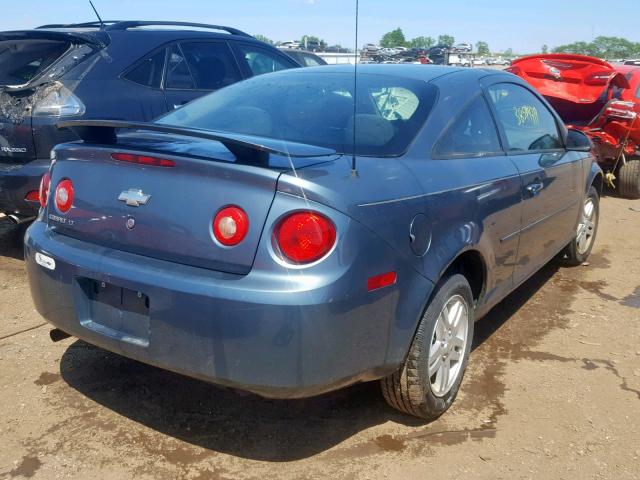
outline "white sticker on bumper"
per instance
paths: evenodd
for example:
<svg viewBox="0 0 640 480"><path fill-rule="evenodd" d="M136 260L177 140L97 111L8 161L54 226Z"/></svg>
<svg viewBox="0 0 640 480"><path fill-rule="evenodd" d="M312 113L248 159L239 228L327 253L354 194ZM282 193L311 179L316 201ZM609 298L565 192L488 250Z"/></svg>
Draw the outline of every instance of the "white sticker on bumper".
<svg viewBox="0 0 640 480"><path fill-rule="evenodd" d="M45 255L40 253L36 253L35 255L35 259L36 263L45 268L51 270L55 270L56 265L54 259Z"/></svg>

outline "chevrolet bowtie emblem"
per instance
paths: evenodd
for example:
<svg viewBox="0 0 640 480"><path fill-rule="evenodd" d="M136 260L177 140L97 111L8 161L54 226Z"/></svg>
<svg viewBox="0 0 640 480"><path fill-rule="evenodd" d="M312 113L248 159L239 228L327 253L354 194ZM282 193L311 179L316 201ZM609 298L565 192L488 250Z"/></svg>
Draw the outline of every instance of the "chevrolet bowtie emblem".
<svg viewBox="0 0 640 480"><path fill-rule="evenodd" d="M129 206L138 207L138 206L147 204L151 196L143 193L141 189L131 189L124 191L119 195L118 200L123 201Z"/></svg>

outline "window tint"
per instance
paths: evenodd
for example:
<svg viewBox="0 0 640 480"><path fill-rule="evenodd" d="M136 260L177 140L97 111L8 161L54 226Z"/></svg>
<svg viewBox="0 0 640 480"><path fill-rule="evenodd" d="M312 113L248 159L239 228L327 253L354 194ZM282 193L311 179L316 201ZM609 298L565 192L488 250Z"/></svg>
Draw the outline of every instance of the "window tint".
<svg viewBox="0 0 640 480"><path fill-rule="evenodd" d="M178 45L173 45L170 50L168 60L166 86L167 88L176 89L195 89L195 84L185 58L181 50Z"/></svg>
<svg viewBox="0 0 640 480"><path fill-rule="evenodd" d="M181 48L195 84L195 88L201 90L215 90L226 86L241 80L240 71L230 50L226 43L218 42L192 42L181 44Z"/></svg>
<svg viewBox="0 0 640 480"><path fill-rule="evenodd" d="M341 153L353 153L355 128L355 150L358 155L387 156L401 155L421 129L436 99L436 88L426 82L388 75L359 74L358 79L356 111L354 117L354 79L352 73L332 73L310 72L304 68L266 76L257 76L196 100L158 120L158 123L254 135L331 148Z"/></svg>
<svg viewBox="0 0 640 480"><path fill-rule="evenodd" d="M504 129L509 151L519 151L557 149L563 147L554 117L542 102L526 89L518 85L505 83L494 85L489 88L490 97L496 109L498 120Z"/></svg>
<svg viewBox="0 0 640 480"><path fill-rule="evenodd" d="M447 129L436 145L435 152L438 157L455 156L467 156L472 157L501 152L501 148L497 132L490 112L485 100L482 96L477 96L452 123Z"/></svg>
<svg viewBox="0 0 640 480"><path fill-rule="evenodd" d="M163 49L142 61L124 76L124 78L140 85L156 88L160 88L165 59L165 49Z"/></svg>
<svg viewBox="0 0 640 480"><path fill-rule="evenodd" d="M259 75L286 69L291 68L295 66L293 62L290 62L275 53L268 50L250 45L239 45L240 50L246 61L253 75Z"/></svg>

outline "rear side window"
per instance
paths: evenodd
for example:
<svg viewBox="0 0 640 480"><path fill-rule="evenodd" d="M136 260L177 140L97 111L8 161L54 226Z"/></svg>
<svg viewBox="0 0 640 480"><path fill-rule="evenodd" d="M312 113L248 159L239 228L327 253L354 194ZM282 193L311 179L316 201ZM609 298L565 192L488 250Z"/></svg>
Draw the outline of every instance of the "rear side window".
<svg viewBox="0 0 640 480"><path fill-rule="evenodd" d="M244 45L240 44L239 48L253 75L259 75L291 68L296 66L293 61L289 61L277 54L266 49L250 45Z"/></svg>
<svg viewBox="0 0 640 480"><path fill-rule="evenodd" d="M437 143L435 150L436 157L478 157L492 154L501 153L501 148L498 135L490 112L486 102L482 96L477 96L448 127Z"/></svg>
<svg viewBox="0 0 640 480"><path fill-rule="evenodd" d="M489 96L495 107L499 123L503 127L508 145L508 150L512 152L559 149L563 147L558 128L554 117L544 104L533 94L525 88L515 84L504 83L489 86Z"/></svg>
<svg viewBox="0 0 640 480"><path fill-rule="evenodd" d="M70 42L35 39L29 40L6 41L0 42L0 85L20 85L28 83L34 78L42 73L65 53L71 46Z"/></svg>
<svg viewBox="0 0 640 480"><path fill-rule="evenodd" d="M324 65L315 57L310 55L303 54L302 56L303 58L304 64L309 67Z"/></svg>
<svg viewBox="0 0 640 480"><path fill-rule="evenodd" d="M165 61L166 51L162 49L142 61L127 73L123 76L128 80L143 86L155 88L160 88L161 84Z"/></svg>
<svg viewBox="0 0 640 480"><path fill-rule="evenodd" d="M218 42L193 42L191 43L182 43L181 48L194 81L196 89L203 90L216 90L241 80L241 75L237 64L230 49L226 43Z"/></svg>

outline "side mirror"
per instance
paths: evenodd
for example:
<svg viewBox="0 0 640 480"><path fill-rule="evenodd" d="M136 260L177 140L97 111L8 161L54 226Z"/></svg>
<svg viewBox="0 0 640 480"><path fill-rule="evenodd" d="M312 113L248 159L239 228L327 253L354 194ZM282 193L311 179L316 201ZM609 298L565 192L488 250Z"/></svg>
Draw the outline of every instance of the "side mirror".
<svg viewBox="0 0 640 480"><path fill-rule="evenodd" d="M579 130L573 129L569 129L566 140L566 149L570 151L589 152L593 149L593 144L590 138L583 132Z"/></svg>

